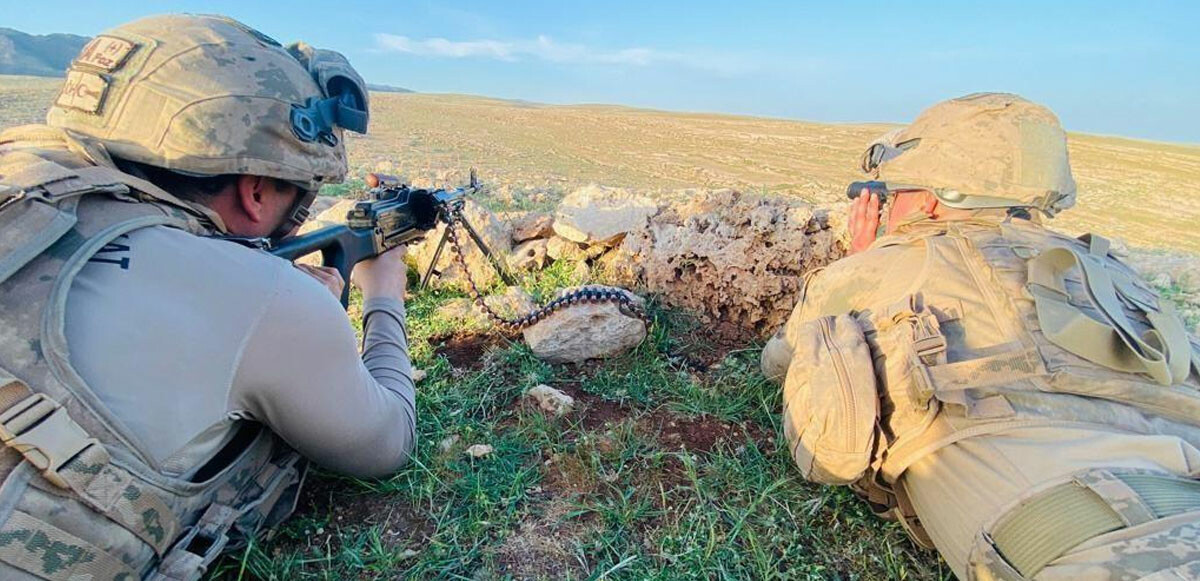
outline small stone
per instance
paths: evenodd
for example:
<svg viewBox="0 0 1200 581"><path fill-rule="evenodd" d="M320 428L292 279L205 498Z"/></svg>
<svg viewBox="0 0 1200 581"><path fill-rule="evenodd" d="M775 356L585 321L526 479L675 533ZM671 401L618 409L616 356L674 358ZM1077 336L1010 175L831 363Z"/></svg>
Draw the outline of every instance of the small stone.
<svg viewBox="0 0 1200 581"><path fill-rule="evenodd" d="M415 557L420 553L412 549L406 549L398 555L398 559L403 560L409 559Z"/></svg>
<svg viewBox="0 0 1200 581"><path fill-rule="evenodd" d="M456 435L451 435L442 439L439 443L439 450L444 453L450 451L454 446L460 440L460 436Z"/></svg>
<svg viewBox="0 0 1200 581"><path fill-rule="evenodd" d="M474 444L466 449L464 453L469 456L477 459L485 457L491 454L494 450L493 446L486 444Z"/></svg>
<svg viewBox="0 0 1200 581"><path fill-rule="evenodd" d="M413 369L412 374L412 379L414 383L419 383L425 379L428 375L428 372L422 369Z"/></svg>
<svg viewBox="0 0 1200 581"><path fill-rule="evenodd" d="M551 413L560 416L572 411L574 404L574 398L567 394L559 390L545 384L541 384L529 389L525 395L537 401L540 408Z"/></svg>

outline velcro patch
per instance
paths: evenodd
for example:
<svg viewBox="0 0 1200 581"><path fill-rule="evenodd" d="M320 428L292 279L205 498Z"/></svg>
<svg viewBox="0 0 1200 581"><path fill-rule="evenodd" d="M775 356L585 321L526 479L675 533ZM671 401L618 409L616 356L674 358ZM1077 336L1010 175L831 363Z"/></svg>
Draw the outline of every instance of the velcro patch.
<svg viewBox="0 0 1200 581"><path fill-rule="evenodd" d="M110 36L100 35L92 39L84 48L75 60L73 64L95 67L108 72L117 70L124 64L128 57L139 45L127 40Z"/></svg>
<svg viewBox="0 0 1200 581"><path fill-rule="evenodd" d="M94 114L100 111L109 86L108 80L99 74L91 72L72 70L68 71L66 80L55 102L56 106L75 109Z"/></svg>

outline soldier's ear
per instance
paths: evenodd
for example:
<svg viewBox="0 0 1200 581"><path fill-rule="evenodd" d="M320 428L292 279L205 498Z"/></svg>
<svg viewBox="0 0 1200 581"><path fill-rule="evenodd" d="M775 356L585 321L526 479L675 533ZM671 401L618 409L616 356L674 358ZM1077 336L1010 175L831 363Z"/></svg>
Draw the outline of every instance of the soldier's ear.
<svg viewBox="0 0 1200 581"><path fill-rule="evenodd" d="M928 192L924 192L925 197L921 207L921 211L928 216L932 217L936 216L935 211L936 213L939 203L939 201L936 196Z"/></svg>
<svg viewBox="0 0 1200 581"><path fill-rule="evenodd" d="M257 224L262 222L267 218L265 209L264 200L269 179L261 176L242 175L237 178L235 189L236 205L245 215L249 221Z"/></svg>

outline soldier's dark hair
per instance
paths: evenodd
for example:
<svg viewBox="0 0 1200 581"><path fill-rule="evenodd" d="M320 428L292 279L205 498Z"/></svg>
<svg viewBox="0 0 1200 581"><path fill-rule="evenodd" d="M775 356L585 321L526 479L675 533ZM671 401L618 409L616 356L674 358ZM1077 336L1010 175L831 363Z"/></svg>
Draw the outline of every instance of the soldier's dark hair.
<svg viewBox="0 0 1200 581"><path fill-rule="evenodd" d="M225 174L213 176L197 176L182 174L171 170L134 162L124 161L118 161L118 167L127 173L143 178L169 193L185 200L207 205L214 197L236 182L239 176L235 174Z"/></svg>

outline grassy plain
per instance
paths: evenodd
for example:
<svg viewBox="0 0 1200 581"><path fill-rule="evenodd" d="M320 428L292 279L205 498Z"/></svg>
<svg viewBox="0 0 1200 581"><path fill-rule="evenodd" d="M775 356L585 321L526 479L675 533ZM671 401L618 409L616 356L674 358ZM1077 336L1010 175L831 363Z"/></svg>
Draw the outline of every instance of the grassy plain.
<svg viewBox="0 0 1200 581"><path fill-rule="evenodd" d="M716 349L690 314L651 306L650 338L633 352L605 362L578 366L545 365L512 338L470 330L437 314L437 308L458 294L440 291L415 293L409 304L412 359L430 375L417 386L420 440L414 462L389 480L359 481L321 473L311 476L297 515L270 537L222 560L210 576L220 579L714 579L949 579L950 573L934 553L914 548L897 526L881 522L845 491L803 483L777 440L779 393L757 373L757 348ZM822 124L718 115L670 113L605 106L547 106L457 95L374 94L371 136L347 138L355 178L369 171L394 172L415 180L454 183L473 165L492 186L488 203L497 208L550 208L565 192L591 182L662 192L687 187L727 187L801 197L819 204L838 203L864 144L890 126ZM1081 192L1079 206L1055 223L1073 233L1093 229L1124 238L1159 285L1184 306L1200 303L1196 224L1200 215L1200 147L1072 134L1071 152ZM56 90L57 80L0 77L0 127L37 121ZM545 382L576 397L576 411L561 418L550 417L520 398L525 389ZM559 263L521 283L538 298L580 281L573 264ZM472 460L462 450L476 442L494 445L492 456ZM358 185L353 181L326 193L344 193Z"/></svg>

